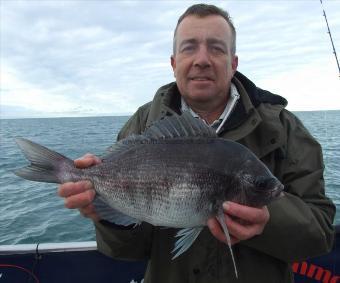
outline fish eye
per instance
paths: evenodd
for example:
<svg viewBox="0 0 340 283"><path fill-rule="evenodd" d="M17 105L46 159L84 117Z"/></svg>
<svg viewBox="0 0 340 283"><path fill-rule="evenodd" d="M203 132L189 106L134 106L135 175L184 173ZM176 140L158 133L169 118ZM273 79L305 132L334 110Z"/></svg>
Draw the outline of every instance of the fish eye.
<svg viewBox="0 0 340 283"><path fill-rule="evenodd" d="M260 178L256 179L254 183L257 188L265 188L267 183L265 179L263 178Z"/></svg>

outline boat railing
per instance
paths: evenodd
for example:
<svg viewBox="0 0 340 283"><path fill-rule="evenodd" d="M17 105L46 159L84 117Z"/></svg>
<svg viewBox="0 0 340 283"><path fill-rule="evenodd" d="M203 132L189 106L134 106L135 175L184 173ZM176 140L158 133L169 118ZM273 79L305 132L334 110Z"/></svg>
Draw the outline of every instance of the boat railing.
<svg viewBox="0 0 340 283"><path fill-rule="evenodd" d="M59 282L68 283L80 282L85 283L95 282L108 283L115 282L142 283L147 261L123 261L110 258L97 251L97 245L95 241L88 241L86 242L46 243L32 244L0 245L0 283L22 282L49 283ZM336 238L333 249L329 254L314 258L301 262L292 263L292 267L294 274L296 283L316 282L329 283L333 283L340 282L340 225L336 225Z"/></svg>

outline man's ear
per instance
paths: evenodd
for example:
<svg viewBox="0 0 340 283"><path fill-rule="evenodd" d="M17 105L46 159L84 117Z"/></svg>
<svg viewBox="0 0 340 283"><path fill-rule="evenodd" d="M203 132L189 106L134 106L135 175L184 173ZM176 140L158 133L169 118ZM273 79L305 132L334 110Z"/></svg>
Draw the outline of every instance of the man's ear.
<svg viewBox="0 0 340 283"><path fill-rule="evenodd" d="M174 71L176 67L176 60L174 56L175 55L171 55L170 60L171 58L171 65L173 69Z"/></svg>
<svg viewBox="0 0 340 283"><path fill-rule="evenodd" d="M234 73L237 71L238 63L238 56L236 55L234 55L232 61L232 69Z"/></svg>
<svg viewBox="0 0 340 283"><path fill-rule="evenodd" d="M176 65L176 60L174 56L175 55L171 55L170 60L171 58L171 65L174 73L174 77L176 77L175 73Z"/></svg>

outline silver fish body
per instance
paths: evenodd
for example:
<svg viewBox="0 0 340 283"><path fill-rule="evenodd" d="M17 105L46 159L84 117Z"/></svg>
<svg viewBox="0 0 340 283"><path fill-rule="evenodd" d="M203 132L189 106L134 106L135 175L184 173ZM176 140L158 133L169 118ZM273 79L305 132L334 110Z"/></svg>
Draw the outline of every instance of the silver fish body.
<svg viewBox="0 0 340 283"><path fill-rule="evenodd" d="M19 176L33 181L63 183L71 181L91 180L97 193L94 205L100 217L120 225L128 225L144 221L156 226L184 228L178 232L179 239L175 244L176 257L188 249L197 237L209 218L216 216L229 240L229 235L224 221L222 203L227 200L254 207L260 207L279 197L283 189L283 185L253 153L241 144L217 137L215 132L201 121L192 117L188 112L179 116L175 115L156 122L141 135L134 135L122 140L112 147L101 164L85 169L74 168L73 161L53 151L25 139L17 139L18 144L31 164L14 172ZM232 255L231 245L229 241L229 247Z"/></svg>
<svg viewBox="0 0 340 283"><path fill-rule="evenodd" d="M112 207L121 212L139 220L148 222L156 226L183 227L192 227L205 225L208 218L215 216L225 200L229 200L252 206L261 206L267 204L280 190L280 183L258 159L241 145L234 142L216 138L204 138L198 137L188 138L178 137L176 138L155 140L135 145L119 154L113 152L102 164L82 171L82 179L88 179L92 181L98 194ZM260 180L264 180L261 188L256 186L262 185Z"/></svg>

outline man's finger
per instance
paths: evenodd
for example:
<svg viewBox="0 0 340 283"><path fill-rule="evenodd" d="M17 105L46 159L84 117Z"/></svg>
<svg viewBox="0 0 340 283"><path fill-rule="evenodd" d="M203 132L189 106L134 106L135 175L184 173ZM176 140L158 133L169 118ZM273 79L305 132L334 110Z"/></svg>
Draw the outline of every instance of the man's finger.
<svg viewBox="0 0 340 283"><path fill-rule="evenodd" d="M84 207L79 209L80 213L85 217L90 218L95 221L99 221L100 219L96 212L95 211L93 204L90 204Z"/></svg>
<svg viewBox="0 0 340 283"><path fill-rule="evenodd" d="M89 153L78 159L74 160L75 166L78 168L85 168L101 163L101 159L94 155Z"/></svg>
<svg viewBox="0 0 340 283"><path fill-rule="evenodd" d="M211 218L209 219L208 220L207 225L209 229L213 236L222 242L225 242L226 240L226 238L218 222L215 218Z"/></svg>
<svg viewBox="0 0 340 283"><path fill-rule="evenodd" d="M65 206L70 209L81 208L82 208L90 204L93 200L95 196L95 191L93 190L87 190L87 191L74 195L65 198Z"/></svg>
<svg viewBox="0 0 340 283"><path fill-rule="evenodd" d="M214 237L218 239L218 240L227 244L227 239L224 233L222 227L221 229L220 223L215 219L217 218L211 218L209 219L208 220L207 225L210 231ZM231 243L232 245L237 243L240 241L237 239L230 233Z"/></svg>
<svg viewBox="0 0 340 283"><path fill-rule="evenodd" d="M252 223L261 223L266 221L267 220L266 218L270 215L263 210L267 210L267 207L259 208L250 207L242 205L232 202L223 202L223 207L225 212L229 215L234 216L247 222Z"/></svg>
<svg viewBox="0 0 340 283"><path fill-rule="evenodd" d="M78 194L88 190L93 189L93 186L91 182L89 181L80 181L75 183L71 182L65 183L59 186L58 191L58 195L61 197L66 198L70 196Z"/></svg>
<svg viewBox="0 0 340 283"><path fill-rule="evenodd" d="M236 220L227 215L226 216L226 223L231 234L235 235L236 238L240 240L245 240L249 238L250 238L256 234L257 234L258 225L246 225L246 226L240 223Z"/></svg>

